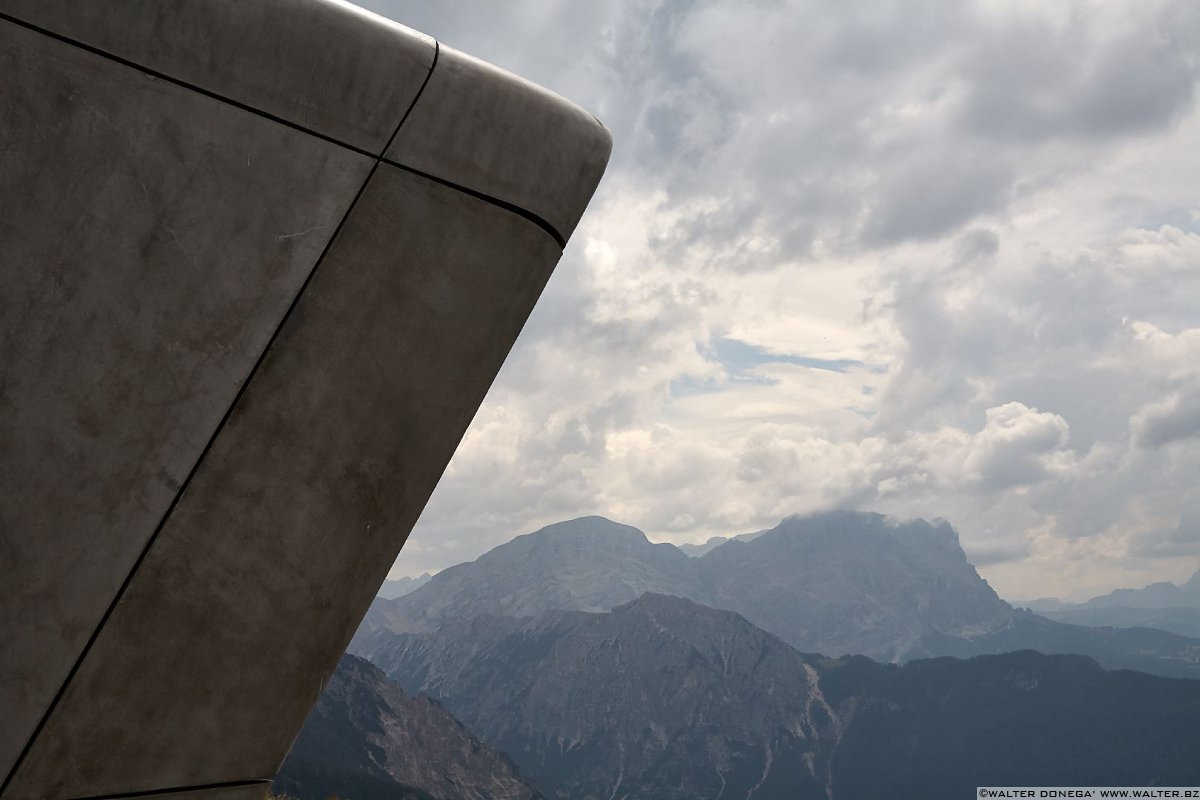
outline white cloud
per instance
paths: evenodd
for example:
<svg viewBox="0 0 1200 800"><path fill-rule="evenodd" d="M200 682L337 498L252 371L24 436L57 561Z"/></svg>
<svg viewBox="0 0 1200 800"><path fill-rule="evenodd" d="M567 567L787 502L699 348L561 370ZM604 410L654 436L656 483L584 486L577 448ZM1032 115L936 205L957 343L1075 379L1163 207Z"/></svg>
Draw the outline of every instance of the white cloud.
<svg viewBox="0 0 1200 800"><path fill-rule="evenodd" d="M1012 402L986 411L986 426L973 440L964 464L970 479L990 490L1029 486L1069 472L1073 464L1073 454L1065 450L1068 437L1068 425L1062 417L1028 408L1020 403Z"/></svg>

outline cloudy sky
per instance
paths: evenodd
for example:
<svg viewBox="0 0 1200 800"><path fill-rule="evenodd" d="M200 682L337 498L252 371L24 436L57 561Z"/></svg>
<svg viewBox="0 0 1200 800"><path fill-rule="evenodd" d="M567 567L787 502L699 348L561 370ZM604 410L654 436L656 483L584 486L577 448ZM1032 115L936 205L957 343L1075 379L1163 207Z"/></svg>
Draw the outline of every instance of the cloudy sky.
<svg viewBox="0 0 1200 800"><path fill-rule="evenodd" d="M1089 596L1112 588L1185 578L1200 566L1200 111L1200 5L1193 2L848 2L624 0L523 0L501 3L362 0L369 8L553 89L594 112L613 132L615 147L608 173L549 286L396 565L395 576L448 566L550 522L595 512L640 527L654 540L682 542L770 527L785 515L848 507L948 519L983 575L1006 597Z"/></svg>

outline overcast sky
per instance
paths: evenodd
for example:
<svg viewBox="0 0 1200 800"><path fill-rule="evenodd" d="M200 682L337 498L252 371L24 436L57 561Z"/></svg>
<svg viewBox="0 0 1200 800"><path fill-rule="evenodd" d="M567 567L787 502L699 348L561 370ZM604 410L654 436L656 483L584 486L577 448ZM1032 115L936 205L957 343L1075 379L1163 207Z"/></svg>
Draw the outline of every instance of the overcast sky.
<svg viewBox="0 0 1200 800"><path fill-rule="evenodd" d="M444 568L549 522L595 513L639 527L655 540L683 542L771 527L788 514L852 508L950 520L982 574L1006 597L1089 596L1115 587L1184 579L1200 566L1200 116L1195 94L1200 61L1200 3L1146 2L726 2L530 0L503 3L364 0L363 5L557 91L595 113L612 131L616 146L606 177L550 284L402 554L394 575Z"/></svg>

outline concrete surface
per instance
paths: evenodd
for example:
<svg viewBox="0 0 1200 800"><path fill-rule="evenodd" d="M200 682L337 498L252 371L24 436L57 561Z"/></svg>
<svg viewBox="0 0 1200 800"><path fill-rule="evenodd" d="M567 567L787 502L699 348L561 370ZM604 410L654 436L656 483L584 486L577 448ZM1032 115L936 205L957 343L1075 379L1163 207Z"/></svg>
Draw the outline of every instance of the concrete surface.
<svg viewBox="0 0 1200 800"><path fill-rule="evenodd" d="M218 782L231 776L271 776L321 688L315 677L330 673L450 457L559 256L557 245L539 229L490 204L386 165L374 177L174 512L9 789L12 798L34 797L48 786L56 797ZM212 749L244 717L254 720L255 747ZM156 714L135 720L125 710L149 705ZM140 640L157 643L151 649L130 645Z"/></svg>
<svg viewBox="0 0 1200 800"><path fill-rule="evenodd" d="M77 798L142 794L256 798L279 764L424 504L530 311L601 174L611 144L599 123L553 95L454 53L443 61L427 38L330 0L123 2L0 0L0 236L5 278L0 290L0 575L8 592L0 614L0 798Z"/></svg>
<svg viewBox="0 0 1200 800"><path fill-rule="evenodd" d="M19 0L0 0L0 13L220 97L251 107L373 155L381 153L424 81L434 59L435 43L431 38L336 0Z"/></svg>
<svg viewBox="0 0 1200 800"><path fill-rule="evenodd" d="M0 222L4 279L0 296L0 498L0 573L7 589L0 607L0 773L7 772L99 622L370 170L372 160L164 81L152 81L124 66L0 20L0 196L5 200Z"/></svg>
<svg viewBox="0 0 1200 800"><path fill-rule="evenodd" d="M428 95L416 106L387 152L388 159L515 205L545 221L562 240L570 238L591 196L579 193L577 187L598 184L611 152L607 131L593 116L542 88L444 45L439 52L438 68L431 74Z"/></svg>

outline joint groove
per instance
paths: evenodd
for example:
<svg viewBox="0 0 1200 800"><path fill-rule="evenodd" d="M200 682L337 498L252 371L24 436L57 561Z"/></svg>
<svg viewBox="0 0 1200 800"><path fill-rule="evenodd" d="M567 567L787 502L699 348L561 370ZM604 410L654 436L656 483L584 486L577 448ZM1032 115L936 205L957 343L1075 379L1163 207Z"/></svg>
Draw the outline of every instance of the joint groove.
<svg viewBox="0 0 1200 800"><path fill-rule="evenodd" d="M120 800L127 798L152 797L156 796L213 790L243 788L261 785L269 785L271 780L266 778L215 783L139 791L116 794L85 796L77 797L69 800Z"/></svg>

